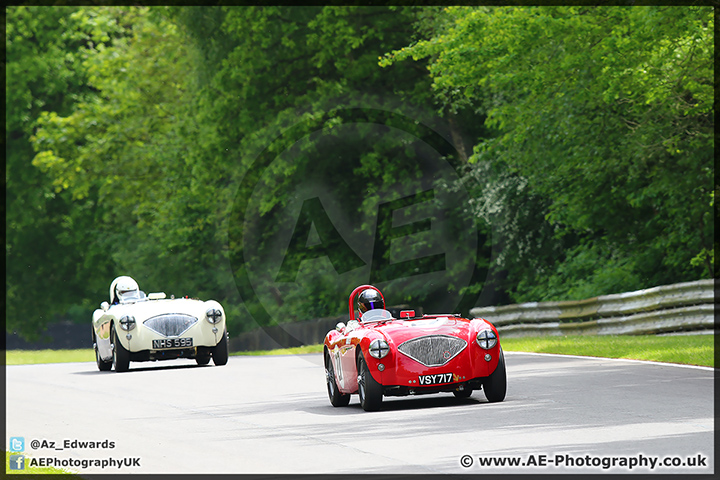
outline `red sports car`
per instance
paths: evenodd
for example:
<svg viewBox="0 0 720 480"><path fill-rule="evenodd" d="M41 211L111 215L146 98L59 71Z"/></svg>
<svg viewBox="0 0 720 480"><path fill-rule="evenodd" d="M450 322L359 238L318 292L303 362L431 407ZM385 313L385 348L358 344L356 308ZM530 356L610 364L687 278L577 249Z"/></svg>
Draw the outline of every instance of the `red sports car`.
<svg viewBox="0 0 720 480"><path fill-rule="evenodd" d="M442 392L452 392L456 397L467 398L476 390L483 389L489 402L503 401L506 393L506 371L503 353L496 328L489 322L481 318L469 319L453 314L415 316L415 311L401 311L398 320L386 309L383 294L372 285L361 285L353 290L349 298L349 323L341 323L326 335L324 342L324 359L328 392L331 404L336 407L349 405L350 395L358 392L362 408L367 411L378 410L381 405L383 396L400 396ZM355 320L354 301L357 294L359 318Z"/></svg>

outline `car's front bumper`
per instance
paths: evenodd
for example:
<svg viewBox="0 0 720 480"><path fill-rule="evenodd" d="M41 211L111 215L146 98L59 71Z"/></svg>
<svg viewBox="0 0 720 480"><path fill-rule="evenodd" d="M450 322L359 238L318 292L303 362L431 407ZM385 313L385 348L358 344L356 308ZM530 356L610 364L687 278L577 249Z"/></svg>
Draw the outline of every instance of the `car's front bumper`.
<svg viewBox="0 0 720 480"><path fill-rule="evenodd" d="M131 354L147 351L150 356L160 356L171 357L170 353L158 355L158 352L168 352L188 350L194 350L200 347L215 347L220 341L225 333L225 321L220 322L214 325L204 320L200 320L194 325L177 336L164 336L140 323L130 331L118 330L118 340ZM161 341L164 345L169 340L177 340L179 339L189 339L193 342L191 346L187 345L188 341L176 342L178 346L169 346L159 347L153 344L154 340Z"/></svg>
<svg viewBox="0 0 720 480"><path fill-rule="evenodd" d="M465 350L442 366L427 366L395 350L382 359L377 359L367 354L364 355L370 371L376 381L382 385L386 395L404 395L456 390L460 387L465 388L479 389L483 380L489 376L497 367L500 353L500 344L491 349L485 350L474 344L469 344Z"/></svg>

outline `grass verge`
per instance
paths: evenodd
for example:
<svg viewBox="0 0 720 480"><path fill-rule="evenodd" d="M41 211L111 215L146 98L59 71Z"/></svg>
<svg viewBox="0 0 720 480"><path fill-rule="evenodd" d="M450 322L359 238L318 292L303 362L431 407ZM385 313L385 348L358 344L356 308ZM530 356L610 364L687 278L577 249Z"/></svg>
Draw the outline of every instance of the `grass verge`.
<svg viewBox="0 0 720 480"><path fill-rule="evenodd" d="M546 353L632 359L714 367L714 335L657 336L653 335L641 336L578 336L502 338L501 342L505 351ZM7 352L6 359L8 365L77 362L95 362L93 349L80 349L78 350L47 350L27 351L13 350ZM292 348L232 353L232 355L279 355L321 353L323 348L321 344Z"/></svg>
<svg viewBox="0 0 720 480"><path fill-rule="evenodd" d="M647 335L633 336L625 335L623 336L589 336L527 337L501 339L504 350L509 351L545 353L630 359L705 366L714 367L714 335L688 335L666 336Z"/></svg>
<svg viewBox="0 0 720 480"><path fill-rule="evenodd" d="M252 356L273 355L303 354L312 353L323 353L323 344L317 344L315 345L310 345L298 347L272 350L263 350L247 352L235 352L230 355Z"/></svg>
<svg viewBox="0 0 720 480"><path fill-rule="evenodd" d="M643 360L714 367L714 335L693 335L671 336L642 335L644 336L577 336L502 338L501 342L505 351L522 352L545 353ZM294 348L233 353L233 355L268 355L314 353L322 353L322 344Z"/></svg>
<svg viewBox="0 0 720 480"><path fill-rule="evenodd" d="M90 349L45 350L10 350L6 352L6 365L36 364L55 363L84 362L95 362L94 350Z"/></svg>

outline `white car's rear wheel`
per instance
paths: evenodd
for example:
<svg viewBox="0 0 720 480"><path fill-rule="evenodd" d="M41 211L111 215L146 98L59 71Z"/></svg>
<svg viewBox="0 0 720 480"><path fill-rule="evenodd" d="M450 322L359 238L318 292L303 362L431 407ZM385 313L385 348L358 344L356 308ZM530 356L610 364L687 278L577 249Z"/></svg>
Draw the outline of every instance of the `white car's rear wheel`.
<svg viewBox="0 0 720 480"><path fill-rule="evenodd" d="M198 351L198 352L195 358L198 365L206 365L210 362L211 356L211 352L204 349L202 350L204 351ZM197 348L200 349L200 347Z"/></svg>
<svg viewBox="0 0 720 480"><path fill-rule="evenodd" d="M100 371L109 371L112 369L113 363L112 361L104 361L101 359L98 351L97 342L94 332L93 331L94 348L96 360L96 363Z"/></svg>

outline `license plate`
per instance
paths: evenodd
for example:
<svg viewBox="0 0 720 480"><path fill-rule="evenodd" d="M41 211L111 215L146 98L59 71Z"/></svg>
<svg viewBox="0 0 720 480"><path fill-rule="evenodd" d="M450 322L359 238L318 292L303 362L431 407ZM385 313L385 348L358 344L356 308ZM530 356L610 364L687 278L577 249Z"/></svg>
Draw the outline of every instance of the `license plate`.
<svg viewBox="0 0 720 480"><path fill-rule="evenodd" d="M174 348L185 348L193 346L193 337L188 337L186 338L162 339L157 339L152 341L152 345L153 349Z"/></svg>
<svg viewBox="0 0 720 480"><path fill-rule="evenodd" d="M444 374L425 375L421 375L418 377L419 385L425 386L426 385L435 385L439 384L452 383L453 379L453 373L442 373Z"/></svg>

